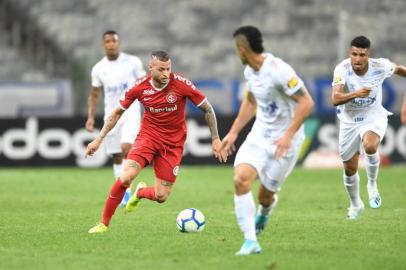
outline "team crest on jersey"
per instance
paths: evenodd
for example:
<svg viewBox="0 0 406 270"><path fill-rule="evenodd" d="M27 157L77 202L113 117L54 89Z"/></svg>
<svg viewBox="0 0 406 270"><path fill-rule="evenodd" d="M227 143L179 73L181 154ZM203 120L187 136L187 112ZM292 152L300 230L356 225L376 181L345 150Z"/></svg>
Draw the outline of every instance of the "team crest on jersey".
<svg viewBox="0 0 406 270"><path fill-rule="evenodd" d="M169 92L166 97L166 100L170 103L175 103L177 99L176 95L172 92Z"/></svg>
<svg viewBox="0 0 406 270"><path fill-rule="evenodd" d="M173 173L176 177L178 174L179 170L179 166L175 166L173 169Z"/></svg>
<svg viewBox="0 0 406 270"><path fill-rule="evenodd" d="M298 81L297 77L293 77L293 78L289 80L287 84L288 86L288 88L294 88L296 85L297 87Z"/></svg>

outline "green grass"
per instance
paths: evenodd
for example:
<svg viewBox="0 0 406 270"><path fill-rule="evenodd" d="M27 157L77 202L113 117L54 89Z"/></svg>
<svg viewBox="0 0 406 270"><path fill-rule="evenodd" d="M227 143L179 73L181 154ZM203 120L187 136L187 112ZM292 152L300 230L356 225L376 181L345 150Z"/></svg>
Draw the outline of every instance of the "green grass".
<svg viewBox="0 0 406 270"><path fill-rule="evenodd" d="M295 169L285 184L280 194L280 201L269 226L259 238L263 250L263 254L246 257L237 257L233 254L238 250L243 240L233 213L232 167L183 167L170 199L162 205L144 200L137 212L125 215L120 208L113 219L108 233L101 235L88 235L86 231L98 221L109 189L113 182L111 169L81 169L73 168L37 169L25 168L0 170L0 269L222 269L404 269L406 262L406 172L404 167L381 168L379 184L384 205L378 210L366 209L359 220L354 222L345 220L348 202L341 178L342 170L313 170ZM175 221L178 211L189 207L196 207L205 214L207 223L205 230L199 234L184 234L177 231ZM138 178L153 184L153 172L147 168ZM365 174L362 174L361 196L367 203Z"/></svg>

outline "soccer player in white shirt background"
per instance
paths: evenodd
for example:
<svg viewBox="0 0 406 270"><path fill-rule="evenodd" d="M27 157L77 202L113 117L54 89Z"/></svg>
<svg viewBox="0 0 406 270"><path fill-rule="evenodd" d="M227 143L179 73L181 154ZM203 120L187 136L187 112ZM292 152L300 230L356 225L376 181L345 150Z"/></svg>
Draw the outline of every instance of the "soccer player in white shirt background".
<svg viewBox="0 0 406 270"><path fill-rule="evenodd" d="M339 144L339 151L344 167L344 185L350 198L351 203L348 210L347 219L357 219L364 208L364 205L360 197L359 186L358 162L361 149L365 154L365 165L368 179L367 188L370 208L380 208L382 200L377 187L377 179L380 161L378 147L385 134L387 126L387 116L392 114L382 106L382 87L383 81L394 73L406 78L406 68L383 58L370 58L370 42L365 36L359 36L352 39L349 53L349 57L335 67L332 85L332 104L337 107L336 112L340 121Z"/></svg>
<svg viewBox="0 0 406 270"><path fill-rule="evenodd" d="M269 53L264 53L262 42L262 33L254 26L244 26L237 29L233 35L237 53L245 67L244 75L248 84L248 92L241 105L239 112L228 133L223 140L223 146L230 155L235 149L235 142L239 133L250 120L256 115L256 120L250 132L242 145L238 150L234 164L235 212L239 226L244 235L244 243L236 255L247 255L262 252L256 236L262 231L268 222L271 213L277 203L277 198L276 194L296 163L304 137L303 122L313 109L314 103L302 81L287 63ZM255 214L255 203L251 188L253 181L258 177L261 182L258 195L259 205L257 214Z"/></svg>
<svg viewBox="0 0 406 270"><path fill-rule="evenodd" d="M88 118L86 124L86 129L90 132L94 130L95 116L98 101L102 92L104 92L104 120L119 104L120 98L123 92L133 86L136 80L146 75L141 60L136 56L120 52L120 41L117 32L110 30L103 33L103 44L105 55L98 63L93 66L91 74L91 82L92 86L88 100ZM113 168L115 179L119 177L123 168L123 163L140 128L141 114L141 106L137 100L123 115L113 130L109 133L104 142L107 155L113 156ZM131 196L130 187L126 192L121 205L125 205Z"/></svg>

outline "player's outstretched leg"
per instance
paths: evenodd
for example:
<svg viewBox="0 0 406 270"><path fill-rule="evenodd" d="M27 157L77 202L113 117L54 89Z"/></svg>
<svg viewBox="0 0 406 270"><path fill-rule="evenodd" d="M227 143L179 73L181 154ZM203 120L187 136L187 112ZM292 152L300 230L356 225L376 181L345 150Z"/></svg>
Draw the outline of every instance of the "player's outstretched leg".
<svg viewBox="0 0 406 270"><path fill-rule="evenodd" d="M247 193L242 195L234 195L235 212L239 226L241 230L244 234L244 242L239 251L234 255L248 255L258 253L262 250L261 249L257 241L255 230L255 204L253 196L251 191Z"/></svg>
<svg viewBox="0 0 406 270"><path fill-rule="evenodd" d="M347 219L351 220L358 219L361 213L364 208L364 205L360 197L359 188L359 175L357 171L354 175L348 176L344 173L343 179L344 181L344 185L350 198L351 204L349 208L348 209Z"/></svg>
<svg viewBox="0 0 406 270"><path fill-rule="evenodd" d="M278 197L275 193L274 198L274 200L270 206L268 207L263 207L260 203L255 219L255 226L256 234L259 235L265 228L268 223L273 210L276 206L278 201Z"/></svg>
<svg viewBox="0 0 406 270"><path fill-rule="evenodd" d="M258 242L254 240L245 239L245 240L239 251L234 255L238 255L236 256L246 255L257 254L261 252L261 248Z"/></svg>
<svg viewBox="0 0 406 270"><path fill-rule="evenodd" d="M139 182L138 185L137 185L134 193L128 201L127 205L126 206L126 211L129 212L133 212L138 207L141 200L141 198L138 193L139 193L140 190L147 187L146 183L142 182Z"/></svg>
<svg viewBox="0 0 406 270"><path fill-rule="evenodd" d="M376 153L372 154L365 154L365 161L366 169L368 180L367 188L369 199L369 204L372 209L375 209L380 207L382 203L382 200L378 191L377 184L377 178L379 170L380 159L379 154L377 151Z"/></svg>
<svg viewBox="0 0 406 270"><path fill-rule="evenodd" d="M103 233L107 231L107 228L110 222L110 221L123 197L125 192L128 187L128 185L122 182L122 181L119 177L116 182L113 185L110 191L110 193L105 205L102 217L101 222L89 230L88 232L93 234L94 233Z"/></svg>

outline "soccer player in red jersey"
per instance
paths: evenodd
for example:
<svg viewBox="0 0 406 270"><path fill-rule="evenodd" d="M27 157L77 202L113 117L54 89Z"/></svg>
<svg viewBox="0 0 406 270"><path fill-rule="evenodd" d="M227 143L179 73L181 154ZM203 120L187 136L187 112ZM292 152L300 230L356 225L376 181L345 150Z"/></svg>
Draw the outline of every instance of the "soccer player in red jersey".
<svg viewBox="0 0 406 270"><path fill-rule="evenodd" d="M139 204L140 200L144 198L162 203L166 201L175 182L182 156L183 148L186 138L186 119L185 107L187 98L204 112L205 119L210 129L214 156L221 162L227 162L227 152L221 149L222 143L218 134L216 117L213 108L203 93L192 84L189 80L178 74L171 72L171 59L166 51L154 51L151 55L149 66L150 74L138 81L136 85L125 92L120 101L120 106L115 109L106 120L99 136L90 143L86 150L86 156L94 154L107 134L116 124L125 110L136 100L140 101L144 107L144 114L139 133L128 155L123 172L112 187L104 208L101 222L89 230L89 233L102 233L107 231L110 221L126 190L134 179L145 166L152 163L156 178L154 187L147 187L145 183L140 182L126 206L128 212L134 211Z"/></svg>

